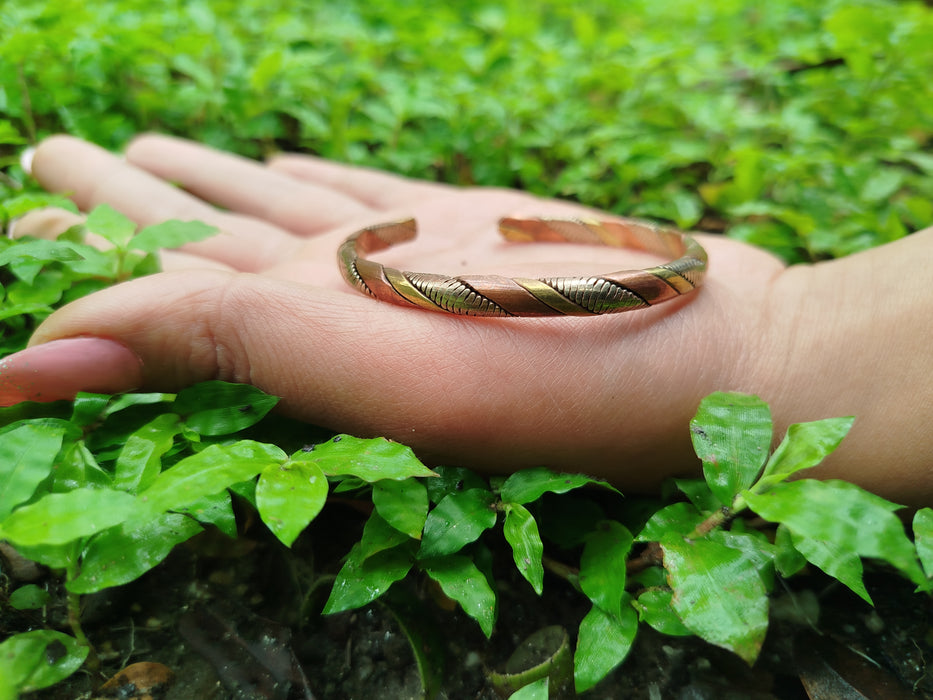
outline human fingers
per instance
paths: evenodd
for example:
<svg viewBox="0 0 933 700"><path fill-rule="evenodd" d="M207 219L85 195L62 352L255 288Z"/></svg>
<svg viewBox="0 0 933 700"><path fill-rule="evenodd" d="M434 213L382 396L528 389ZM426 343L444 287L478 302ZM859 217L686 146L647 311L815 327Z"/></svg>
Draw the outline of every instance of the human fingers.
<svg viewBox="0 0 933 700"><path fill-rule="evenodd" d="M153 276L129 282L82 299L55 313L35 334L32 347L13 360L14 371L46 343L83 335L117 342L141 359L139 387L171 391L210 377L250 383L281 397L284 411L311 423L361 435L384 435L415 446L426 458L498 469L545 465L606 475L642 488L689 464L690 441L685 427L701 396L728 383L727 374L736 364L737 335L747 330L740 315L731 312L729 325L702 321L725 304L733 312L735 303L698 296L696 302L601 318L471 320L390 306L347 292L316 289L253 275L191 273ZM45 363L45 374L61 373L62 383L73 388L78 382L64 357L57 369ZM22 382L22 372L0 372L0 391Z"/></svg>
<svg viewBox="0 0 933 700"><path fill-rule="evenodd" d="M243 271L260 271L292 256L300 245L300 241L285 231L268 223L219 211L212 206L99 147L72 137L60 135L45 140L37 148L32 161L32 172L39 182L50 191L68 193L82 210L88 211L100 204L108 204L143 226L159 223L170 219L197 220L217 226L221 233L203 241L185 246L185 251Z"/></svg>
<svg viewBox="0 0 933 700"><path fill-rule="evenodd" d="M267 166L271 171L285 174L297 180L320 187L326 187L351 197L375 210L394 209L429 198L456 192L457 188L448 185L413 179L374 169L344 164L317 157L295 154L283 154L274 156L267 161Z"/></svg>
<svg viewBox="0 0 933 700"><path fill-rule="evenodd" d="M148 134L137 137L125 150L128 161L163 179L177 183L200 198L236 212L269 222L303 236L309 236L344 224L349 220L363 219L371 213L370 207L356 197L339 191L323 183L316 183L295 178L286 173L267 168L255 161L182 139L160 135Z"/></svg>
<svg viewBox="0 0 933 700"><path fill-rule="evenodd" d="M84 217L71 211L56 207L47 207L40 209L32 210L14 222L11 228L11 237L16 238L28 236L50 240L54 239L72 227L82 225L84 221ZM97 242L102 244L103 240Z"/></svg>
<svg viewBox="0 0 933 700"><path fill-rule="evenodd" d="M72 227L85 225L85 217L64 209L51 207L31 211L15 222L10 233L13 238L28 236L49 240L53 240ZM233 270L230 266L211 259L178 250L160 250L159 254L162 270L200 269ZM112 248L112 243L92 232L86 232L84 242L103 250Z"/></svg>

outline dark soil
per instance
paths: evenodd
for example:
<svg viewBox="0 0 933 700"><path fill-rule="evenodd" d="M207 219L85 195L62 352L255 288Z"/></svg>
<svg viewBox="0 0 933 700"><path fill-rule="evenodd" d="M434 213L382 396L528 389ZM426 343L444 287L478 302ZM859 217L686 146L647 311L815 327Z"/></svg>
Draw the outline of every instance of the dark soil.
<svg viewBox="0 0 933 700"><path fill-rule="evenodd" d="M506 551L498 552L494 566L499 582L500 607L496 632L487 641L476 624L427 583L413 576L393 588L388 601L354 612L322 617L319 612L329 591L329 579L360 534L363 518L354 508L328 507L289 552L255 523L236 541L208 532L175 551L167 561L135 583L85 598L85 628L103 663L99 677L81 671L67 682L34 696L53 700L96 697L143 698L129 684L96 694L92 690L122 668L139 661L160 662L174 672L174 682L153 695L164 700L404 698L422 698L422 681L405 628L427 652L440 685L439 698L489 700L499 697L487 677L487 669L498 670L527 636L548 625L562 625L572 637L590 604L565 581L548 575L542 599L517 575ZM730 653L692 638L666 637L644 627L625 663L585 697L607 699L837 698L933 698L933 675L926 662L933 657L930 598L913 592L912 585L886 572L869 573L867 581L876 609L816 571L792 578L791 586L774 597L770 634L758 663L751 669ZM41 620L6 612L0 622L0 636L40 624ZM46 624L62 623L62 611L54 608Z"/></svg>

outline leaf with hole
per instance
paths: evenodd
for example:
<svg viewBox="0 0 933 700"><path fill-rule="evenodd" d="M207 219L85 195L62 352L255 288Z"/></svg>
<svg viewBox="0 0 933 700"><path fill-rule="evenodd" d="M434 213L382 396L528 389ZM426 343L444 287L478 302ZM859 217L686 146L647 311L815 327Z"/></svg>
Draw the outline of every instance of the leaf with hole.
<svg viewBox="0 0 933 700"><path fill-rule="evenodd" d="M0 698L5 693L13 700L22 692L30 692L49 687L67 678L81 667L89 651L88 647L79 645L75 637L51 630L36 630L13 635L0 642Z"/></svg>

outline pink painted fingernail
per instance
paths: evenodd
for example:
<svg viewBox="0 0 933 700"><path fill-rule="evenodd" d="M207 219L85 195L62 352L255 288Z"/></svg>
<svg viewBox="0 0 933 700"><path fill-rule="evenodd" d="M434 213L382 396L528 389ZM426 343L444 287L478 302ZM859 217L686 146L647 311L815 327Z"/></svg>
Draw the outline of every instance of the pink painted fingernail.
<svg viewBox="0 0 933 700"><path fill-rule="evenodd" d="M116 393L133 389L140 385L142 378L142 362L127 346L113 340L93 337L79 337L57 340L31 347L0 360L0 406L8 406L24 401L46 402L73 398L78 391Z"/></svg>

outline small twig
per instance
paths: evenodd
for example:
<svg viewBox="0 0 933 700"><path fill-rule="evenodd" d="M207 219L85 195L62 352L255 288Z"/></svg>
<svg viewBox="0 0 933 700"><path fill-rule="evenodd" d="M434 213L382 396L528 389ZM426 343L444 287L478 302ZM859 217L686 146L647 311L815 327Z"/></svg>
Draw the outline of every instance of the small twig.
<svg viewBox="0 0 933 700"><path fill-rule="evenodd" d="M712 513L700 523L696 527L692 533L686 539L697 539L702 537L725 524L734 514L733 510L727 507L724 507Z"/></svg>
<svg viewBox="0 0 933 700"><path fill-rule="evenodd" d="M628 560L626 563L626 569L627 575L631 575L646 569L663 564L663 552L658 542L649 542L638 556Z"/></svg>

